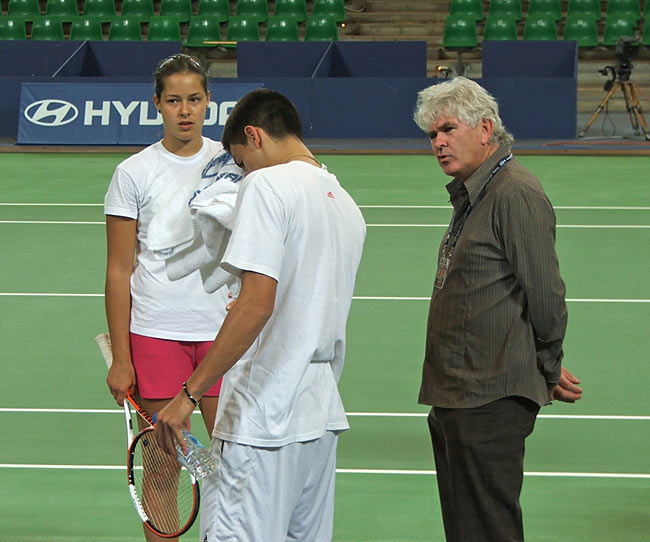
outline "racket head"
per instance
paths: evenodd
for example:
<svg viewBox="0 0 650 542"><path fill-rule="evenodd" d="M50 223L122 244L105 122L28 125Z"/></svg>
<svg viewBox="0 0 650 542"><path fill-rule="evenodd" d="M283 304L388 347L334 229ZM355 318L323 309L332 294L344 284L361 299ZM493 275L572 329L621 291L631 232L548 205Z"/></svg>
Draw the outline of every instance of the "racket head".
<svg viewBox="0 0 650 542"><path fill-rule="evenodd" d="M200 494L198 482L187 470L181 467L176 458L165 453L160 446L154 432L155 424L145 409L140 406L129 391L123 404L127 429L127 474L130 494L135 508L143 523L153 532L163 538L176 538L190 529L197 517L200 501ZM110 337L106 332L94 337L107 366L111 367L113 358ZM133 438L133 425L129 404L148 425Z"/></svg>
<svg viewBox="0 0 650 542"><path fill-rule="evenodd" d="M167 454L160 445L153 427L147 427L136 435L129 448L127 466L129 489L136 510L144 524L157 535L164 538L172 538L180 536L189 530L197 517L200 503L200 492L198 482L186 469L182 468L175 456Z"/></svg>

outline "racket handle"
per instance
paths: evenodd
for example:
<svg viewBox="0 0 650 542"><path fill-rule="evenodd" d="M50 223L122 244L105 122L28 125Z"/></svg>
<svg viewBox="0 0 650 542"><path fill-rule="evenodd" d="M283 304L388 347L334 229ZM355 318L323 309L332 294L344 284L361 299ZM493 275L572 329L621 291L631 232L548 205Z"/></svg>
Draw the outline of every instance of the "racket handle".
<svg viewBox="0 0 650 542"><path fill-rule="evenodd" d="M106 333L101 333L95 337L95 341L97 344L102 354L108 368L111 368L113 358L111 344L110 336Z"/></svg>
<svg viewBox="0 0 650 542"><path fill-rule="evenodd" d="M101 333L94 338L103 356L107 366L110 369L113 359L110 337L108 333ZM140 406L132 395L130 391L127 391L124 404L125 414L129 413L129 409L127 402L131 404L141 417L147 421L150 425L154 426L155 422L151 418L147 412Z"/></svg>

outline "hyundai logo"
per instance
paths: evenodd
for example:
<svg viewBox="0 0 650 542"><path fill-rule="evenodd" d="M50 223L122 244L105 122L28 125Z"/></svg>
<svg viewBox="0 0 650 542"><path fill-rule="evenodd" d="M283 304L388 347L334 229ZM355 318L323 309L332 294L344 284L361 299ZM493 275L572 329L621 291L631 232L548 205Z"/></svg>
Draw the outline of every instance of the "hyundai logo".
<svg viewBox="0 0 650 542"><path fill-rule="evenodd" d="M37 125L54 127L66 125L74 121L78 115L78 110L76 106L66 101L55 99L47 99L37 101L29 105L25 110L24 115L31 122Z"/></svg>

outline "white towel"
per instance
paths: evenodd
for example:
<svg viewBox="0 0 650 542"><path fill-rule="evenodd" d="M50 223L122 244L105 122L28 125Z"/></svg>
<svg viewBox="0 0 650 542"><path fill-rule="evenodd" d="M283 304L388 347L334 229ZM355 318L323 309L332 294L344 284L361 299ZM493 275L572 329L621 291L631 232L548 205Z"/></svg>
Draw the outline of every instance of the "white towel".
<svg viewBox="0 0 650 542"><path fill-rule="evenodd" d="M232 227L239 183L243 176L243 172L227 152L223 151L211 163L210 176L214 180L202 189L195 191L189 202L189 210L188 215L192 229L192 234L189 240L184 241L175 247L167 247L164 254L167 273L170 280L176 280L198 270L200 271L205 291L214 292L226 283L234 294L237 287L237 279L221 268L220 264L229 240Z"/></svg>
<svg viewBox="0 0 650 542"><path fill-rule="evenodd" d="M196 190L197 186L183 186L182 188L174 187L161 197L162 202L150 221L147 231L147 245L157 258L163 259L180 250L193 240L193 227L188 205L188 201L192 194Z"/></svg>

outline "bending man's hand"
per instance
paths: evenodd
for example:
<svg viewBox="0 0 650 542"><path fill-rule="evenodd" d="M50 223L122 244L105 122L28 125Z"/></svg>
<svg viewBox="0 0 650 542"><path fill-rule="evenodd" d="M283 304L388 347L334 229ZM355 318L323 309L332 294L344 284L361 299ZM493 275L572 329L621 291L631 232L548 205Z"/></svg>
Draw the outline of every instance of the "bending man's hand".
<svg viewBox="0 0 650 542"><path fill-rule="evenodd" d="M581 381L562 366L562 370L559 382L555 387L550 390L550 396L551 400L556 400L569 403L573 403L582 398L583 389L579 385Z"/></svg>
<svg viewBox="0 0 650 542"><path fill-rule="evenodd" d="M155 433L163 450L171 455L175 455L175 445L179 444L186 455L187 449L182 433L183 428L189 430L190 424L190 416L194 410L194 406L183 393L183 390L157 414Z"/></svg>
<svg viewBox="0 0 650 542"><path fill-rule="evenodd" d="M238 299L229 303L227 315L214 342L198 367L187 382L193 395L199 398L240 359L258 336L273 312L278 281L265 275L247 271L242 274L242 287ZM157 414L156 434L163 449L170 454L174 453L175 444L179 444L186 454L185 440L182 435L182 430L189 427L190 416L194 409L194 405L182 389L177 396Z"/></svg>

